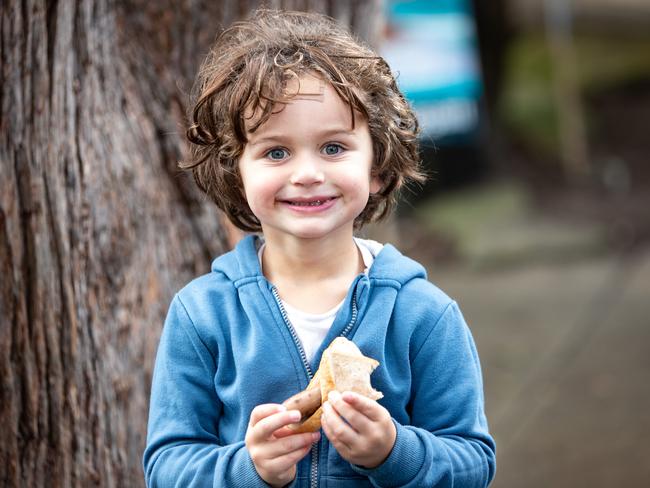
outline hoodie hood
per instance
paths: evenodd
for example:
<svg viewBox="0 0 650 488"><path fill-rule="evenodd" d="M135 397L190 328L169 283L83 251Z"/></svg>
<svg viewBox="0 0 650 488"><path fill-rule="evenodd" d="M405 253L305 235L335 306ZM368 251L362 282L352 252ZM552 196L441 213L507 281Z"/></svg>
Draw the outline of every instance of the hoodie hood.
<svg viewBox="0 0 650 488"><path fill-rule="evenodd" d="M255 279L261 277L262 273L257 253L261 244L261 239L253 234L242 239L236 246L234 250L219 257L214 260L211 267L212 272L223 274L236 285L243 280ZM376 280L381 281L393 281L398 289L411 280L418 278L426 279L426 272L423 266L402 254L392 245L386 244L376 256L368 274L370 281Z"/></svg>
<svg viewBox="0 0 650 488"><path fill-rule="evenodd" d="M249 235L240 240L233 250L220 256L213 260L211 267L211 271L225 275L228 279L234 283L247 278L255 278L261 276L262 272L257 254L261 241L259 237L254 235Z"/></svg>

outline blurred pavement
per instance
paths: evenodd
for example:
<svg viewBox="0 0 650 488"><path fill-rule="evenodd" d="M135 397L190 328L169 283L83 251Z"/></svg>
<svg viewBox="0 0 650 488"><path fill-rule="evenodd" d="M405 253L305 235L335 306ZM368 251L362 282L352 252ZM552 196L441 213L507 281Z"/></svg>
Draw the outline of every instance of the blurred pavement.
<svg viewBox="0 0 650 488"><path fill-rule="evenodd" d="M431 278L459 302L475 336L484 372L488 418L498 444L498 470L494 488L534 487L650 487L650 384L649 380L650 366L650 248L625 256L607 256L587 261L528 267L483 273L458 270L430 271Z"/></svg>

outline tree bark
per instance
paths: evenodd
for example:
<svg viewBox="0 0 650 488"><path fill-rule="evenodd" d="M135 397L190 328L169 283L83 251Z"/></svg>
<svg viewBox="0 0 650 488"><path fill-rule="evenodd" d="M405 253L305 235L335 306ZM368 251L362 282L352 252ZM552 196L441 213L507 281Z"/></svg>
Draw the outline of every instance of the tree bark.
<svg viewBox="0 0 650 488"><path fill-rule="evenodd" d="M187 95L199 64L218 29L257 6L255 1L166 0L161 2L90 0L4 0L0 13L0 326L0 485L37 487L142 486L141 454L144 447L151 371L164 316L172 294L192 277L209 271L210 260L227 249L230 243L221 215L197 191L188 175L179 172L175 165L187 149L183 141ZM328 1L266 2L269 7L315 9L337 16L354 26L362 37L376 43L380 1Z"/></svg>

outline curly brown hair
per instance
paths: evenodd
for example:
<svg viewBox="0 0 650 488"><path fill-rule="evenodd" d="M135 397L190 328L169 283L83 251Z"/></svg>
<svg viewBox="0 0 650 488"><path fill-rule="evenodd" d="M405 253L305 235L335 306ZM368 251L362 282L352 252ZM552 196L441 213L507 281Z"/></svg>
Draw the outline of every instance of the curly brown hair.
<svg viewBox="0 0 650 488"><path fill-rule="evenodd" d="M355 220L355 229L386 216L395 204L397 191L409 182L423 182L425 178L420 169L418 146L418 123L414 113L398 87L389 67L383 59L329 17L314 13L259 9L247 20L234 23L219 35L201 67L193 92L194 105L190 115L191 124L186 136L191 143L190 159L179 164L182 169L191 169L197 185L206 193L238 228L256 233L261 230L260 222L250 209L244 195L238 162L247 141L247 130L252 133L272 115L275 105L287 103L292 95L286 93L287 79L309 73L316 73L332 86L350 109L354 126L355 113L366 118L373 146L372 174L381 182L380 192L371 195L365 208ZM254 123L244 114L257 113Z"/></svg>

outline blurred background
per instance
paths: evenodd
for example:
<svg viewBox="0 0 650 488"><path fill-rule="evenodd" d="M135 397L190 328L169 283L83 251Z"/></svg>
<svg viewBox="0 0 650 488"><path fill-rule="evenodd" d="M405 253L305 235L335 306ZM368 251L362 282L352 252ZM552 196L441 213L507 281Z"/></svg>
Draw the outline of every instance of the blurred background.
<svg viewBox="0 0 650 488"><path fill-rule="evenodd" d="M426 186L408 191L394 220L369 231L369 236L398 242L402 250L426 264L430 279L459 301L476 339L484 371L487 413L498 445L496 487L569 487L650 486L650 354L650 164L650 2L639 0L507 0L485 2L464 0L412 1L385 1L385 25L379 49L399 76L399 83L418 113L422 126L423 157L430 179Z"/></svg>

